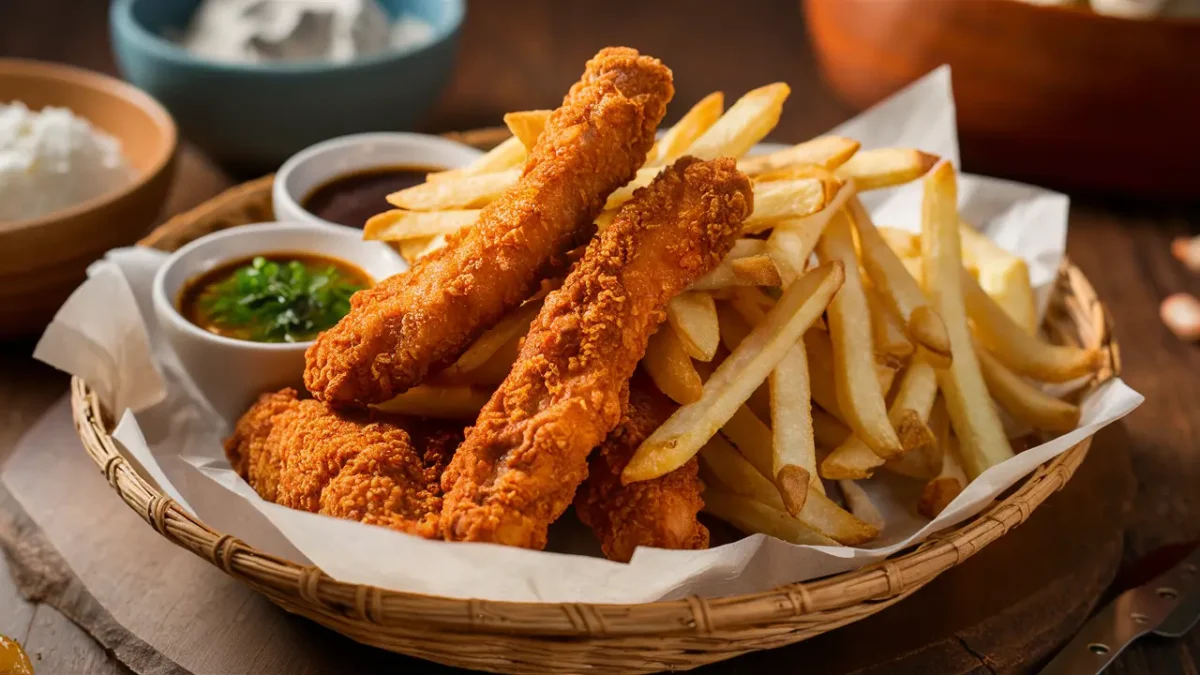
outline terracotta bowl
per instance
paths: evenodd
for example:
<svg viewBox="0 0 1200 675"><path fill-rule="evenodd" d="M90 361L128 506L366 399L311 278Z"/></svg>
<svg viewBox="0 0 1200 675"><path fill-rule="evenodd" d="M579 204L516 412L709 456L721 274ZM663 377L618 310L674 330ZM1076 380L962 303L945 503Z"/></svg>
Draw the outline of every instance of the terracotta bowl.
<svg viewBox="0 0 1200 675"><path fill-rule="evenodd" d="M72 290L84 279L86 266L112 248L133 243L154 224L164 204L172 176L177 140L176 126L167 111L144 92L111 77L67 66L34 61L0 59L0 102L22 101L33 110L49 106L66 107L119 140L137 178L124 188L43 217L21 221L0 222L0 338L33 333L43 328Z"/></svg>
<svg viewBox="0 0 1200 675"><path fill-rule="evenodd" d="M865 108L943 63L951 64L964 165L968 170L1009 176L1060 188L1182 198L1200 198L1200 33L1200 19L1130 20L1099 15L1082 9L1037 6L1011 0L804 0L807 23L822 71L833 88L849 103Z"/></svg>

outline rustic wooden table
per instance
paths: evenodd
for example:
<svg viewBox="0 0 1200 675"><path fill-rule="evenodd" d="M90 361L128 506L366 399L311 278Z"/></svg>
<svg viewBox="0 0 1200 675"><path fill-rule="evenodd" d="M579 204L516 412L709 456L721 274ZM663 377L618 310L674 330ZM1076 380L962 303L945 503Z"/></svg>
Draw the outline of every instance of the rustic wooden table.
<svg viewBox="0 0 1200 675"><path fill-rule="evenodd" d="M733 4L722 2L567 2L551 0L500 3L475 1L468 12L456 74L424 129L442 131L495 125L507 110L554 106L587 57L606 44L628 44L658 56L675 68L678 100L692 101L717 88L734 95L765 82L784 80L795 92L773 137L790 142L822 132L853 113L833 98L821 82L807 44L798 2L777 0ZM1172 259L1168 247L1172 237L1200 232L1200 208L1074 196L1068 251L1114 314L1128 383L1146 395L1147 403L1127 420L1137 492L1125 539L1125 561L1130 561L1160 545L1200 537L1200 455L1192 448L1200 413L1200 350L1175 339L1158 321L1157 305L1168 293L1187 290L1200 294L1200 282ZM97 0L0 0L0 56L36 58L70 63L106 72L115 72L107 36L107 3ZM18 639L37 655L40 673L120 673L128 671L73 624L48 605L27 602L15 590L0 555L0 632ZM0 343L0 461L6 456L19 436L66 389L67 377L31 360L32 340ZM1111 673L1197 673L1200 628L1181 641L1144 640L1120 658ZM205 184L178 184L169 209L178 210L208 197L222 186L217 178Z"/></svg>

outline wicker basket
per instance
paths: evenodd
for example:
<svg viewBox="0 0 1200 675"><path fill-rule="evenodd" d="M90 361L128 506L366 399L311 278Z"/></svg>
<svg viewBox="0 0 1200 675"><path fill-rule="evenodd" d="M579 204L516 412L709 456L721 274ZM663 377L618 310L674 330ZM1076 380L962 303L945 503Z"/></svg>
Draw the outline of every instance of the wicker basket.
<svg viewBox="0 0 1200 675"><path fill-rule="evenodd" d="M121 498L165 538L205 559L244 582L286 610L302 615L360 642L449 665L508 673L639 673L687 669L753 651L795 643L871 615L899 601L1025 521L1046 498L1064 486L1087 455L1090 438L1043 465L980 515L888 560L854 571L756 594L716 599L697 598L632 605L546 604L454 599L399 592L335 581L313 566L304 566L257 551L231 535L213 531L145 481L122 456L110 434L113 420L85 381L75 378L71 386L74 420L83 444ZM1107 313L1079 269L1063 262L1046 326L1053 338L1103 348L1110 358L1091 386L1115 377L1120 364ZM170 251L204 234L227 227L270 219L270 176L234 188L163 225L141 243ZM480 146L498 141L496 133L487 131L458 137Z"/></svg>

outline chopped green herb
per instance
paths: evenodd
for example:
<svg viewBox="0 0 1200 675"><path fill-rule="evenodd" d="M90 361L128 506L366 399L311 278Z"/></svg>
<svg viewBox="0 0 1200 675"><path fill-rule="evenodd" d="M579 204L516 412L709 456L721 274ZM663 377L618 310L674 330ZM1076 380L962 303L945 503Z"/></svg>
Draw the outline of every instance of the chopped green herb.
<svg viewBox="0 0 1200 675"><path fill-rule="evenodd" d="M367 285L360 276L320 258L298 259L270 259L261 256L200 288L195 303L199 321L189 316L198 325L218 334L260 342L297 342L312 339L320 332L331 327L350 311L350 296Z"/></svg>

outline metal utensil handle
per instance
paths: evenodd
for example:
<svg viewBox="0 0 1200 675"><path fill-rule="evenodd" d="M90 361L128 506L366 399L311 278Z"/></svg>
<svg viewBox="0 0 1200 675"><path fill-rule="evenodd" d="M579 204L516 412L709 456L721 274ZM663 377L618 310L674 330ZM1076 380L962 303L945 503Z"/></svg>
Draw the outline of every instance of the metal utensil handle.
<svg viewBox="0 0 1200 675"><path fill-rule="evenodd" d="M1133 641L1159 627L1177 606L1181 605L1188 596L1197 593L1196 565L1200 560L1200 548L1183 561L1148 584L1126 591L1085 624L1081 630L1040 673L1040 675L1095 675L1103 670Z"/></svg>

